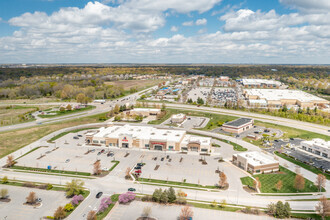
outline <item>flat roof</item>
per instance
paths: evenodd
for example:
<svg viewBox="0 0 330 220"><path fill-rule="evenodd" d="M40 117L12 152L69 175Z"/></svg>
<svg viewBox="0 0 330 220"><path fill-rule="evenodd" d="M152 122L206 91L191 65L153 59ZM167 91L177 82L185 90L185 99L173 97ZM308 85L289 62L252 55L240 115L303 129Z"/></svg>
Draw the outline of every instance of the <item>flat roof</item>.
<svg viewBox="0 0 330 220"><path fill-rule="evenodd" d="M305 144L318 147L323 148L330 149L330 141L326 141L322 139L318 138L313 139L308 141L303 141L302 140L301 145Z"/></svg>
<svg viewBox="0 0 330 220"><path fill-rule="evenodd" d="M254 166L257 166L271 164L278 163L278 161L267 155L263 153L255 151L250 151L252 152L247 152L236 154L234 154L234 156L238 156L242 157L246 159L248 163Z"/></svg>
<svg viewBox="0 0 330 220"><path fill-rule="evenodd" d="M226 125L235 127L239 127L246 124L251 122L254 119L248 118L241 118L234 120L226 123L222 125Z"/></svg>
<svg viewBox="0 0 330 220"><path fill-rule="evenodd" d="M120 135L121 136L124 135L131 136L134 138L148 140L156 140L165 141L176 142L180 142L182 138L186 133L186 131L178 130L174 130L158 129L153 127L147 126L137 126L126 125L122 126L113 126L106 128L100 128L99 132L93 136L98 139L105 138L113 138L118 139Z"/></svg>
<svg viewBox="0 0 330 220"><path fill-rule="evenodd" d="M259 85L263 84L272 85L281 85L281 82L273 80L261 79L242 79L242 83L245 85Z"/></svg>
<svg viewBox="0 0 330 220"><path fill-rule="evenodd" d="M264 99L268 101L270 100L277 101L285 99L288 100L298 100L302 102L321 101L328 101L326 100L311 94L298 90L278 89L246 89L244 90L248 95L253 96L258 96L260 100L261 99Z"/></svg>
<svg viewBox="0 0 330 220"><path fill-rule="evenodd" d="M182 141L183 144L188 144L192 142L200 143L202 145L210 145L211 143L211 139L213 139L209 137L205 137L190 135L185 135L184 139Z"/></svg>
<svg viewBox="0 0 330 220"><path fill-rule="evenodd" d="M147 112L156 111L160 111L160 109L156 109L144 108L135 108L129 111L138 112Z"/></svg>

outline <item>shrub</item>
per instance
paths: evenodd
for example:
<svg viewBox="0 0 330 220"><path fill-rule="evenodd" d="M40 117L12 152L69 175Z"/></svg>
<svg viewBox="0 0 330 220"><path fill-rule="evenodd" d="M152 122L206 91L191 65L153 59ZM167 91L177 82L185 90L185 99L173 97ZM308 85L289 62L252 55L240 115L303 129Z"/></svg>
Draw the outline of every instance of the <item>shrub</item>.
<svg viewBox="0 0 330 220"><path fill-rule="evenodd" d="M84 197L80 194L81 195L77 195L73 196L71 203L71 204L76 206L77 205L82 201L84 200Z"/></svg>
<svg viewBox="0 0 330 220"><path fill-rule="evenodd" d="M129 192L119 195L119 198L118 199L119 203L125 204L135 199L135 194L132 192Z"/></svg>
<svg viewBox="0 0 330 220"><path fill-rule="evenodd" d="M146 195L142 197L141 200L144 201L152 201L152 196L148 195Z"/></svg>
<svg viewBox="0 0 330 220"><path fill-rule="evenodd" d="M45 189L50 190L54 187L53 186L52 184L47 184L47 188Z"/></svg>
<svg viewBox="0 0 330 220"><path fill-rule="evenodd" d="M72 204L71 203L67 203L64 207L64 210L68 212L72 211L74 208Z"/></svg>
<svg viewBox="0 0 330 220"><path fill-rule="evenodd" d="M46 219L54 219L54 217L52 216L46 216Z"/></svg>
<svg viewBox="0 0 330 220"><path fill-rule="evenodd" d="M187 202L185 198L183 197L179 197L178 199L177 197L176 203L179 204L186 204Z"/></svg>
<svg viewBox="0 0 330 220"><path fill-rule="evenodd" d="M109 206L112 202L111 197L104 197L101 201L99 208L99 211L98 212L100 213L105 211Z"/></svg>
<svg viewBox="0 0 330 220"><path fill-rule="evenodd" d="M37 186L33 183L29 182L26 182L22 184L25 188L26 187L34 188Z"/></svg>
<svg viewBox="0 0 330 220"><path fill-rule="evenodd" d="M39 187L37 188L42 189L47 189L48 185L49 184L42 184L37 186Z"/></svg>
<svg viewBox="0 0 330 220"><path fill-rule="evenodd" d="M5 175L2 179L2 183L4 184L8 183L8 177L6 176Z"/></svg>
<svg viewBox="0 0 330 220"><path fill-rule="evenodd" d="M252 211L251 207L247 207L243 209L242 208L242 212L249 214L253 212Z"/></svg>

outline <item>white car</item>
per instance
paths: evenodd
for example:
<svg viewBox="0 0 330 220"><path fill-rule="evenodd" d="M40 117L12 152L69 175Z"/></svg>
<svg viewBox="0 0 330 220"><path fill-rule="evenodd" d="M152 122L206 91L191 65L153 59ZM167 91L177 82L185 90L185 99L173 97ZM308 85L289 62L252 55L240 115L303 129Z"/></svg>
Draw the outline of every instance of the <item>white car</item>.
<svg viewBox="0 0 330 220"><path fill-rule="evenodd" d="M103 167L102 169L103 171L107 171L110 170L106 167Z"/></svg>

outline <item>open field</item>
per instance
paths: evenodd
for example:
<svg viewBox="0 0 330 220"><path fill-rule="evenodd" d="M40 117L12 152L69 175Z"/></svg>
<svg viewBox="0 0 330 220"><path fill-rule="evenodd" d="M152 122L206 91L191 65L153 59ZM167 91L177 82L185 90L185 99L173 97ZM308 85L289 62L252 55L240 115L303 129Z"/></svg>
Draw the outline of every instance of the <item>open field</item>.
<svg viewBox="0 0 330 220"><path fill-rule="evenodd" d="M0 106L0 126L5 125L10 125L19 123L26 122L34 120L30 114L28 113L32 113L38 110L42 110L50 108L52 106L21 106L17 105L11 106L13 105L10 105L6 106Z"/></svg>
<svg viewBox="0 0 330 220"><path fill-rule="evenodd" d="M137 88L137 90L139 90L152 86L156 85L164 81L165 80L153 80L149 79L147 80L123 80L115 81L105 82L106 85L112 85L121 86L125 89L123 90L129 90L132 88Z"/></svg>
<svg viewBox="0 0 330 220"><path fill-rule="evenodd" d="M56 98L48 98L44 97L46 98L29 99L3 99L1 100L1 104L9 104L7 105L14 104L36 104L47 103L58 102L62 102L64 101Z"/></svg>
<svg viewBox="0 0 330 220"><path fill-rule="evenodd" d="M28 128L21 129L10 131L0 133L0 140L2 144L0 147L0 158L13 152L45 136L46 135L58 130L65 128L83 124L86 124L99 122L99 117L105 116L105 113L100 114L86 117L49 124L36 126Z"/></svg>
<svg viewBox="0 0 330 220"><path fill-rule="evenodd" d="M296 174L293 172L281 166L280 167L280 172L278 173L262 174L255 175L252 177L258 177L261 184L261 188L260 189L262 193L296 193L297 191L294 187L294 181ZM303 190L299 191L299 193L304 192L318 192L318 188L314 185L314 183L306 179L305 180L305 187ZM242 184L245 185L253 186L253 179L249 177L243 177L242 179L241 177ZM283 187L279 190L276 190L275 185L280 179L283 183Z"/></svg>

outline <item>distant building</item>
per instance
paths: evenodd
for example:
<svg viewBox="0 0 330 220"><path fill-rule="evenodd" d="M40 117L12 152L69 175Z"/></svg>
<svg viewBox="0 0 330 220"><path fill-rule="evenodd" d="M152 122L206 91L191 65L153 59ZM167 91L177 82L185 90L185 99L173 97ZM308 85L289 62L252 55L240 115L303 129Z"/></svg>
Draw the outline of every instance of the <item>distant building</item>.
<svg viewBox="0 0 330 220"><path fill-rule="evenodd" d="M180 114L176 114L171 116L171 122L174 123L181 123L186 119L186 115L181 113Z"/></svg>
<svg viewBox="0 0 330 220"><path fill-rule="evenodd" d="M254 87L271 88L276 88L281 86L281 82L273 80L261 79L242 79L241 81L243 85L243 86L248 87Z"/></svg>
<svg viewBox="0 0 330 220"><path fill-rule="evenodd" d="M249 118L241 118L225 123L222 126L222 130L230 133L234 133L239 134L249 129L253 128L253 126L254 120Z"/></svg>
<svg viewBox="0 0 330 220"><path fill-rule="evenodd" d="M309 152L326 158L330 158L330 141L326 141L322 139L317 138L309 141L302 141L301 144L301 148L304 150Z"/></svg>
<svg viewBox="0 0 330 220"><path fill-rule="evenodd" d="M132 115L140 115L146 117L152 115L156 115L160 114L161 110L160 109L156 109L142 108L135 108L131 110L129 110L129 114Z"/></svg>
<svg viewBox="0 0 330 220"><path fill-rule="evenodd" d="M298 90L276 89L245 89L244 92L245 97L247 98L249 103L253 103L258 102L261 104L266 101L268 106L279 107L286 105L297 105L303 108L307 108L308 107L312 108L316 106L324 104L324 105L329 104L329 101L323 99L311 94ZM261 100L259 101L252 101L254 100Z"/></svg>
<svg viewBox="0 0 330 220"><path fill-rule="evenodd" d="M219 77L220 81L226 82L229 81L229 77L227 76L221 76Z"/></svg>
<svg viewBox="0 0 330 220"><path fill-rule="evenodd" d="M232 160L233 164L234 164L242 169L251 173L251 174L266 173L274 172L279 170L279 162L271 157L263 153L262 153L254 151L252 152L247 152L236 154L233 155Z"/></svg>

